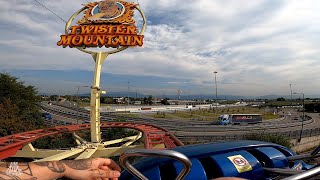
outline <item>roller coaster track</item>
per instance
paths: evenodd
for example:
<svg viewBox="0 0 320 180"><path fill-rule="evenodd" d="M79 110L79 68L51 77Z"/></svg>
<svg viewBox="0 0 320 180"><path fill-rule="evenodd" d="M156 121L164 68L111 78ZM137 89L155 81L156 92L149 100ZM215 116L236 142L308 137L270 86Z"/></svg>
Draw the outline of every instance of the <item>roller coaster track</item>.
<svg viewBox="0 0 320 180"><path fill-rule="evenodd" d="M81 130L90 130L90 124L82 124L80 125L58 126L51 128L35 130L27 132L20 133L0 138L0 159L2 159L15 155L19 150L28 145L32 142L43 137L50 136L58 134L65 132L73 132ZM142 138L144 142L144 148L149 149L155 148L159 145L163 145L157 147L168 148L173 148L177 146L181 146L184 144L176 138L168 131L162 128L152 125L144 123L139 123L117 122L101 122L101 128L128 128L137 130L143 133ZM104 142L106 143L101 143L102 145L111 144ZM119 141L122 142L122 140Z"/></svg>

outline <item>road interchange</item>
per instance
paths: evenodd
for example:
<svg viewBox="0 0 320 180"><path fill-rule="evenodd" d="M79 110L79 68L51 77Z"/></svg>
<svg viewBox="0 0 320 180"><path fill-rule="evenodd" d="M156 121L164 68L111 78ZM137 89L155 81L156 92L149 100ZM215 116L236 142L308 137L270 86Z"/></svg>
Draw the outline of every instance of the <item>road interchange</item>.
<svg viewBox="0 0 320 180"><path fill-rule="evenodd" d="M214 125L207 121L185 120L175 120L131 117L127 117L114 113L109 113L103 112L101 115L101 121L105 121L109 122L123 120L127 122L136 122L153 124L166 129L173 133L176 136L184 141L187 141L193 139L203 140L203 142L208 142L212 140L217 140L221 139L220 137L235 139L239 138L240 139L247 134L258 133L269 133L282 134L291 137L296 137L301 129L301 116L298 120L294 120L293 116L298 116L297 114L293 114L290 116L286 116L282 118L257 124L241 125L229 125L225 126L221 125ZM53 114L55 120L66 121L75 124L78 116L79 123L90 123L90 118L89 111L83 109L79 109L78 114L76 108L57 105L52 105L42 104L42 108L46 111ZM304 135L308 134L311 135L316 133L320 133L320 124L319 115L314 113L305 113L312 119L304 120Z"/></svg>

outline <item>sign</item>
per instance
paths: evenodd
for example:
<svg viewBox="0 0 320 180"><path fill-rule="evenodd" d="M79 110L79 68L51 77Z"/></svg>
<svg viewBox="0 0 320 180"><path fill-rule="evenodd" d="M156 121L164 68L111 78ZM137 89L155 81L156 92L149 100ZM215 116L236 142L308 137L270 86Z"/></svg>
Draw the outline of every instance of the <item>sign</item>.
<svg viewBox="0 0 320 180"><path fill-rule="evenodd" d="M60 41L56 43L59 46L68 47L111 47L116 48L120 46L124 47L133 46L142 46L144 35L137 35L137 29L133 17L136 4L124 1L108 0L97 2L92 2L84 5L86 8L83 18L78 21L76 26L71 26L69 29L67 34L60 36Z"/></svg>
<svg viewBox="0 0 320 180"><path fill-rule="evenodd" d="M250 164L243 156L239 155L234 155L236 156L229 156L228 158L232 163L235 167L239 173L248 172L246 171L251 171L252 169L251 165Z"/></svg>
<svg viewBox="0 0 320 180"><path fill-rule="evenodd" d="M239 120L246 120L253 119L253 117L251 116L236 116L236 119Z"/></svg>

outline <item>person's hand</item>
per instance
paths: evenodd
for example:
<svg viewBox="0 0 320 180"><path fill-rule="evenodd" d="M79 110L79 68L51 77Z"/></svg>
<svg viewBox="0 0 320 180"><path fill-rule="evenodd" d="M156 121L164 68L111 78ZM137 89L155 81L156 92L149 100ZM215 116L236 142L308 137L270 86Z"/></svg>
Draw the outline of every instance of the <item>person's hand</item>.
<svg viewBox="0 0 320 180"><path fill-rule="evenodd" d="M120 175L120 171L121 171L120 167L112 160L111 159L99 158L88 158L90 159L76 160L70 160L62 161L63 164L66 165L66 170L63 176L71 179L82 180L109 180L109 179L113 180L117 180Z"/></svg>

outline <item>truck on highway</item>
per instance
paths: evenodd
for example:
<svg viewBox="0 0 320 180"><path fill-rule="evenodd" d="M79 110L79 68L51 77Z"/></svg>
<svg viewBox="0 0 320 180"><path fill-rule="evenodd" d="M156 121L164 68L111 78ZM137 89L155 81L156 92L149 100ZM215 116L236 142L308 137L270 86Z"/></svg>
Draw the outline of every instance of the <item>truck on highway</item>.
<svg viewBox="0 0 320 180"><path fill-rule="evenodd" d="M233 125L240 124L250 124L261 123L262 121L262 115L260 114L222 114L224 115L220 115L218 119L220 125L224 125L233 124Z"/></svg>

